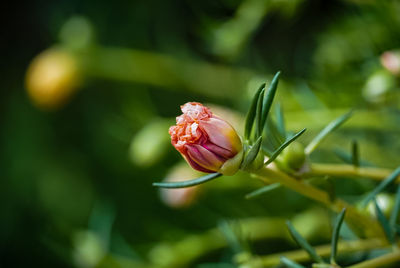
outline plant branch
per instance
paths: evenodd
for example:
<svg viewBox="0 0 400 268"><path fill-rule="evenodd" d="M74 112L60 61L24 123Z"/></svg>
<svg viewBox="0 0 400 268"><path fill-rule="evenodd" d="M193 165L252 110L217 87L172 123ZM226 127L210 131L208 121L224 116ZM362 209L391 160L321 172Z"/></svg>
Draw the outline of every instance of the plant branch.
<svg viewBox="0 0 400 268"><path fill-rule="evenodd" d="M276 169L273 169L269 167L264 167L254 172L261 180L267 183L280 183L290 189L304 196L321 203L338 213L344 208L347 207L347 213L346 220L357 234L364 237L384 237L383 230L377 221L358 212L356 208L342 200L341 199L331 200L328 193L313 186L303 181L293 177Z"/></svg>
<svg viewBox="0 0 400 268"><path fill-rule="evenodd" d="M369 268L382 267L388 264L394 263L395 262L400 261L400 251L395 251L390 253L389 253L360 263L350 266L347 267L350 268Z"/></svg>
<svg viewBox="0 0 400 268"><path fill-rule="evenodd" d="M310 257L305 250L295 250L294 251L290 251L267 255L268 256L255 256L250 259L246 264L250 267L266 267L278 265L280 262L280 257L283 256L297 262L305 262L310 261ZM352 241L344 241L338 243L338 251L340 254L371 250L384 248L388 246L387 241L375 238L373 239L360 240ZM322 257L328 257L331 252L331 248L330 244L323 245L314 247L317 254Z"/></svg>
<svg viewBox="0 0 400 268"><path fill-rule="evenodd" d="M349 177L368 178L381 181L391 174L393 170L383 168L367 167L355 167L354 165L342 164L330 164L312 163L311 167L309 172L305 173L305 176L309 177L312 176L325 176L327 175L337 177ZM400 176L396 181L397 183L400 182Z"/></svg>

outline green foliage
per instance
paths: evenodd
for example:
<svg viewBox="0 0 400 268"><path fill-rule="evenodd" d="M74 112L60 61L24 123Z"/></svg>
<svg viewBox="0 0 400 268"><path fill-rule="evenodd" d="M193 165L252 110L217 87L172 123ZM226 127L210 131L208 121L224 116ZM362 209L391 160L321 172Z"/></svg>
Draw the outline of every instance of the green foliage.
<svg viewBox="0 0 400 268"><path fill-rule="evenodd" d="M337 217L333 230L332 238L331 243L331 251L330 260L331 264L335 264L336 262L337 251L337 247L340 231L345 215L346 211L346 209L345 207Z"/></svg>
<svg viewBox="0 0 400 268"><path fill-rule="evenodd" d="M324 262L321 257L317 254L311 245L299 234L290 222L291 221L287 221L286 224L292 237L300 247L304 249L314 261L318 263L322 263Z"/></svg>
<svg viewBox="0 0 400 268"><path fill-rule="evenodd" d="M383 229L388 240L391 244L394 244L395 240L394 239L394 233L388 221L384 215L382 211L377 203L375 199L373 200L377 217Z"/></svg>
<svg viewBox="0 0 400 268"><path fill-rule="evenodd" d="M266 193L273 190L278 188L282 186L281 185L280 183L272 183L274 184L267 185L252 192L248 194L246 194L245 198L248 199L254 198Z"/></svg>
<svg viewBox="0 0 400 268"><path fill-rule="evenodd" d="M305 149L306 154L311 154L319 145L325 137L338 128L346 121L351 117L352 113L353 112L349 112L345 114L336 119L330 123L309 143Z"/></svg>
<svg viewBox="0 0 400 268"><path fill-rule="evenodd" d="M366 196L363 202L364 205L368 204L376 195L382 191L388 186L392 183L393 183L396 178L400 175L400 167L399 167L394 171L387 177L372 191Z"/></svg>
<svg viewBox="0 0 400 268"><path fill-rule="evenodd" d="M283 265L294 267L351 264L380 268L383 260L392 259L387 265L395 268L399 259L396 247L399 233L400 187L394 185L398 183L400 156L400 87L396 61L400 44L400 1L304 1L300 0L182 1L61 1L53 3L32 1L22 4L11 2L20 15L16 18L3 11L6 31L2 48L2 70L0 153L1 173L0 192L1 210L0 236L4 244L0 251L0 267L123 267L156 268L213 267L257 267ZM181 105L189 101L198 101L210 106L214 114L226 120L242 135L245 148L242 170L233 176L217 180L219 173L202 175L181 164L182 159L170 144L168 128L175 120ZM339 214L332 234L328 228L331 211L338 213L346 206L346 227L366 238L337 241L345 212ZM283 152L306 147L299 169L282 165ZM61 51L63 60L40 65L36 79L31 79L33 63L41 62L42 52ZM291 232L308 252L292 250L284 222L289 219L302 219ZM364 197L372 206L372 211L359 208L357 201ZM382 192L395 205L387 206L376 197ZM177 179L175 183L151 182L164 177ZM54 103L53 110L44 110L39 101ZM31 92L32 84L42 85L36 96ZM332 264L313 263L330 256ZM384 55L393 50L389 66ZM68 59L77 64L71 73ZM353 120L347 111L357 109ZM316 206L325 213L315 213Z"/></svg>
<svg viewBox="0 0 400 268"><path fill-rule="evenodd" d="M282 145L271 154L269 158L264 164L265 165L267 165L275 160L283 150L299 137L307 130L305 129L303 129L295 134L290 138L285 141Z"/></svg>
<svg viewBox="0 0 400 268"><path fill-rule="evenodd" d="M219 173L212 173L207 175L206 175L196 179L189 180L177 182L157 182L153 183L153 186L164 188L182 188L189 187L201 184L219 177L223 175Z"/></svg>

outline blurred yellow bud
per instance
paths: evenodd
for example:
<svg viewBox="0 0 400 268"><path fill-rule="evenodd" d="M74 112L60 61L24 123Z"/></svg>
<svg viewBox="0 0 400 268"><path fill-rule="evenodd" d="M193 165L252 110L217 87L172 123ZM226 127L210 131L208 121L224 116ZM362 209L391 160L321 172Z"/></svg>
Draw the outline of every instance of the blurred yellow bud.
<svg viewBox="0 0 400 268"><path fill-rule="evenodd" d="M77 89L79 82L78 64L75 58L69 52L54 48L43 52L33 59L27 71L26 78L26 87L29 95L34 104L43 109L53 109L58 108L65 104Z"/></svg>

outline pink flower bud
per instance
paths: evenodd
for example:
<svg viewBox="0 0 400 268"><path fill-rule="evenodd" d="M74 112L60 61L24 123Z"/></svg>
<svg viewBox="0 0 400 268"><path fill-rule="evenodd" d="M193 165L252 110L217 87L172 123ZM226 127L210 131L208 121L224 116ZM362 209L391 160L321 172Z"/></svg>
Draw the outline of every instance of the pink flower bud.
<svg viewBox="0 0 400 268"><path fill-rule="evenodd" d="M387 51L383 53L380 58L381 64L390 72L394 75L400 75L400 51Z"/></svg>
<svg viewBox="0 0 400 268"><path fill-rule="evenodd" d="M199 103L194 102L190 102L180 107L183 114L176 118L176 126L170 127L169 132L171 136L171 143L183 156L188 163L195 169L207 173L219 172L228 175L234 174L238 170L242 160L242 144L240 138L232 126L228 123L215 115L206 107Z"/></svg>

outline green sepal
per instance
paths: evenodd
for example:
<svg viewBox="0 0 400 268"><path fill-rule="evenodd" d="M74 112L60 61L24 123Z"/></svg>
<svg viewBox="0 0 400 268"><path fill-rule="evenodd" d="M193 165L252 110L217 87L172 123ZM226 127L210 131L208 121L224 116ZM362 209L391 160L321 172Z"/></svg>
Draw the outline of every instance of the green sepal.
<svg viewBox="0 0 400 268"><path fill-rule="evenodd" d="M244 150L241 150L240 152L236 154L233 158L227 160L218 171L220 173L224 175L231 176L235 174L240 168L243 161L244 155Z"/></svg>
<svg viewBox="0 0 400 268"><path fill-rule="evenodd" d="M262 141L262 136L260 136L253 145L249 146L250 148L246 150L243 161L240 168L244 170L248 170L250 169L250 165L253 164L254 161L259 160L256 158L262 157L262 160L264 157L262 153L260 153L260 152Z"/></svg>

